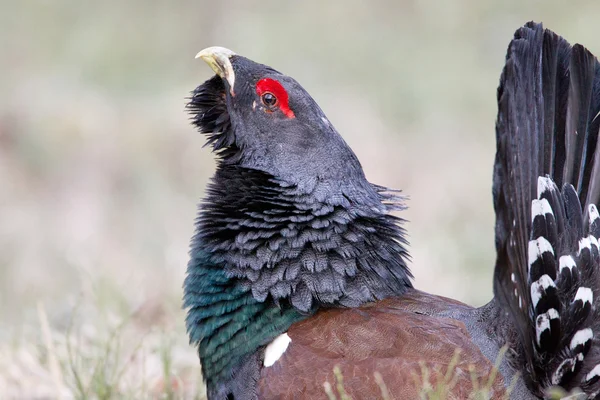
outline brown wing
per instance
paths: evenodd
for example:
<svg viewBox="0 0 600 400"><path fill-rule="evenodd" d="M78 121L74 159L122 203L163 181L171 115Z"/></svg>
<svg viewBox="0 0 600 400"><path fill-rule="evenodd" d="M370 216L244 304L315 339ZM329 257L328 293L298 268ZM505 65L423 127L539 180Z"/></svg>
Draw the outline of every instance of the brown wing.
<svg viewBox="0 0 600 400"><path fill-rule="evenodd" d="M470 366L474 366L475 373L480 381L488 376L493 365L472 341L464 324L458 320L439 316L446 309L469 308L463 304L450 300L414 291L401 298L389 299L355 309L334 309L322 311L313 317L292 326L288 332L291 342L287 350L273 366L263 369L259 383L260 399L326 399L323 383L329 381L335 388L334 367L338 365L342 372L345 391L355 400L382 398L381 390L374 377L374 372L379 372L393 399L418 399L423 375L422 365L426 366L434 385L447 371L456 349L461 349L459 361L455 369L458 379L452 391L451 399L467 399L472 390ZM501 376L494 382L492 399L501 398L504 393L504 385Z"/></svg>

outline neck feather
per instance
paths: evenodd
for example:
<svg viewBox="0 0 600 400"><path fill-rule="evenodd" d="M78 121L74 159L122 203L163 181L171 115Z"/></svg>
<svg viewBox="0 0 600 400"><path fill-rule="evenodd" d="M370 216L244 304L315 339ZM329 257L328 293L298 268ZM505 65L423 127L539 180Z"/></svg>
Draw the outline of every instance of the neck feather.
<svg viewBox="0 0 600 400"><path fill-rule="evenodd" d="M201 208L197 236L193 245L209 254L212 262L224 265L228 275L250 290L255 300L264 301L269 297L275 300L288 299L294 307L301 311L309 311L314 305L333 306L353 306L403 293L410 285L410 273L406 264L407 253L403 228L399 227L400 220L389 214L390 209L399 208L399 197L386 194L385 189L361 181L362 187L356 185L336 188L317 182L302 187L286 184L261 171L233 166L220 165L208 190L208 196Z"/></svg>

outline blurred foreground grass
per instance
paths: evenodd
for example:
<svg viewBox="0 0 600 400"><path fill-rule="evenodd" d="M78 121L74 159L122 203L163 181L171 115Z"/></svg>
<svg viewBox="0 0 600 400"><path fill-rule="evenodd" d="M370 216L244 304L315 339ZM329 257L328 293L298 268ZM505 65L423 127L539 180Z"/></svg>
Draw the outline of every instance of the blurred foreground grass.
<svg viewBox="0 0 600 400"><path fill-rule="evenodd" d="M155 310L141 310L125 318L105 310L93 309L89 300L76 306L66 327L59 329L51 328L45 307L39 302L37 309L39 324L27 327L32 330L20 336L13 336L10 341L0 344L0 391L3 399L151 399L202 399L206 397L196 353L186 345L187 341L183 332L145 318L158 317Z"/></svg>
<svg viewBox="0 0 600 400"><path fill-rule="evenodd" d="M86 397L95 398L202 396L197 358L183 331L184 312L180 308L181 289L197 202L212 171L212 156L202 148L203 140L189 125L183 110L187 93L209 76L209 69L192 59L198 50L210 45L222 45L292 75L308 89L359 156L371 181L403 190L410 198L407 217L416 286L479 306L491 298L491 277L494 263L493 220L490 191L494 142L495 92L507 45L515 29L532 18L600 54L596 16L600 13L600 3L551 1L507 2L454 1L350 1L343 4L310 0L302 3L266 1L260 7L244 1L84 1L0 0L0 297L0 398Z"/></svg>

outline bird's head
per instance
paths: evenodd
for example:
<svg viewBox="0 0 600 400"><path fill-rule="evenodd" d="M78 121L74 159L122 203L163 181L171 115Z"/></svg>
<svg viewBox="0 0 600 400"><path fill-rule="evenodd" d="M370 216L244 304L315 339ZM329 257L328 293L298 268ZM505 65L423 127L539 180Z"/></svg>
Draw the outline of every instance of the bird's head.
<svg viewBox="0 0 600 400"><path fill-rule="evenodd" d="M315 304L338 304L353 306L403 292L410 284L410 273L406 265L406 240L398 219L388 212L402 208L401 199L396 192L369 183L356 156L331 124L315 101L297 81L271 68L252 61L221 47L210 47L197 54L217 73L193 92L188 108L195 124L207 137L217 155L218 163L214 177L207 187L207 196L200 208L198 231L193 243L193 254L209 254L210 261L226 269L229 277L234 277L251 289L255 300L263 302L268 298L289 300L296 309L306 312ZM190 263L191 268L205 265L195 257Z"/></svg>
<svg viewBox="0 0 600 400"><path fill-rule="evenodd" d="M342 187L351 184L356 191L358 185L368 190L370 186L367 182L358 159L329 121L318 105L302 86L292 78L281 73L270 67L250 60L222 47L210 47L198 53L197 57L205 61L217 74L198 87L193 93L188 108L192 115L193 121L200 131L208 135L208 142L219 156L220 162L260 170L286 183L312 191L319 182L335 182L340 188L329 188L328 192L349 189Z"/></svg>

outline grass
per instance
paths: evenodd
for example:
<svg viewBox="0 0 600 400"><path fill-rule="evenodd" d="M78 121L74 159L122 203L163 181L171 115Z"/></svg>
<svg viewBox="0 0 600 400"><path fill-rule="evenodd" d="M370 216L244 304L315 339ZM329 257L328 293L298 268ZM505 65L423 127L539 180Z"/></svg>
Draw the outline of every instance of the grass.
<svg viewBox="0 0 600 400"><path fill-rule="evenodd" d="M137 324L133 315L122 319L115 318L97 319L94 325L83 322L80 309L76 308L65 330L61 331L51 327L44 305L38 303L38 316L40 337L33 341L30 335L25 338L15 338L10 346L0 347L0 391L4 398L25 398L96 399L101 400L139 398L168 399L205 399L205 393L197 358L193 349L188 346L180 348L175 343L186 343L182 334L161 329L143 329Z"/></svg>
<svg viewBox="0 0 600 400"><path fill-rule="evenodd" d="M420 366L420 371L412 371L415 385L419 392L419 400L447 400L451 398L451 394L458 381L458 371L457 367L460 359L460 349L457 349L448 365L446 372L434 383L431 382L432 372L423 362ZM489 376L479 379L475 372L474 367L470 367L472 391L467 400L487 400L491 399L493 394L492 389L493 384L497 377L498 372L498 368L503 359L506 352L506 348L502 348L499 354ZM324 383L324 390L329 400L352 400L352 397L345 391L343 376L340 369L337 365L333 370L335 380L334 384L327 382ZM395 398L388 389L380 373L375 372L374 377L375 381L379 386L382 400L389 400ZM508 400L519 376L515 376L502 399Z"/></svg>
<svg viewBox="0 0 600 400"><path fill-rule="evenodd" d="M589 397L579 389L573 389L572 391L568 392L563 389L559 387L554 387L549 389L547 393L546 398L550 400L585 400Z"/></svg>
<svg viewBox="0 0 600 400"><path fill-rule="evenodd" d="M431 382L432 372L423 362L420 367L420 371L413 371L415 387L419 388L419 400L444 400L455 399L450 395L458 382L458 373L457 366L460 359L460 349L457 349L447 368L445 374L435 383ZM503 347L499 353L490 374L486 377L479 379L472 365L470 368L472 391L466 400L490 400L493 394L492 389L493 384L497 377L499 367L507 351L507 347ZM336 366L333 371L335 380L334 385L326 381L323 386L328 400L352 400L351 396L347 393L344 387L344 379L340 368ZM547 390L545 398L552 400L583 400L588 398L580 389L576 388L569 392L559 387L553 387ZM388 389L380 373L375 371L374 378L380 389L382 400L390 400L395 398ZM516 374L513 378L502 398L504 400L508 400L520 376Z"/></svg>

